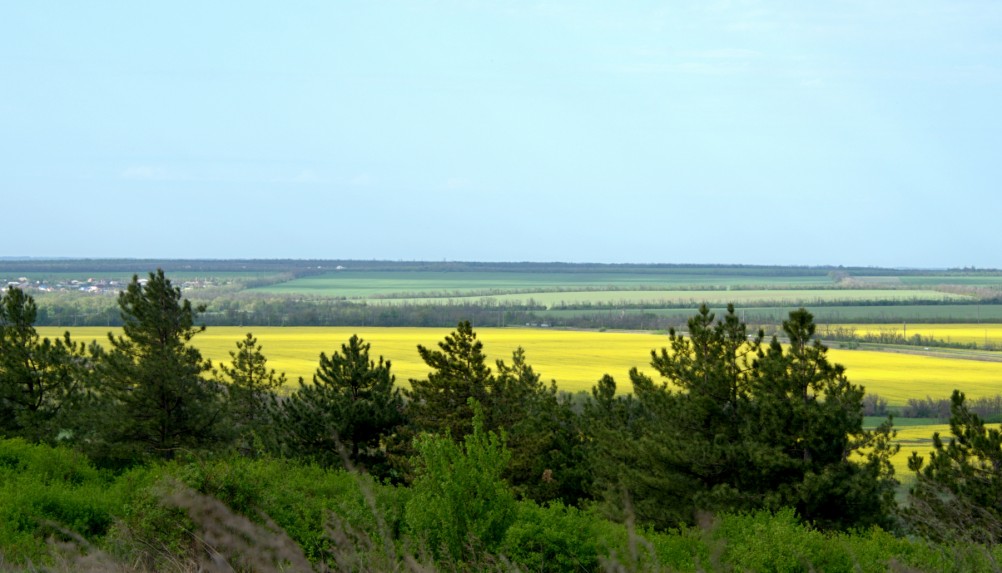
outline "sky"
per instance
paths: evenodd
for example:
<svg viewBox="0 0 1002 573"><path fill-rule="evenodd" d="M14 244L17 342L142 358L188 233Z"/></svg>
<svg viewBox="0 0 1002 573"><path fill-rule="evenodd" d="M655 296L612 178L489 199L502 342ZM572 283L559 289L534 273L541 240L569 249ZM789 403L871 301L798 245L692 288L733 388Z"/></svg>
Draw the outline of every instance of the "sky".
<svg viewBox="0 0 1002 573"><path fill-rule="evenodd" d="M1002 267L1002 2L951 0L769 1L417 0L61 2L34 0L0 5L0 196L3 200L0 256L119 258L256 258L823 265L910 267Z"/></svg>

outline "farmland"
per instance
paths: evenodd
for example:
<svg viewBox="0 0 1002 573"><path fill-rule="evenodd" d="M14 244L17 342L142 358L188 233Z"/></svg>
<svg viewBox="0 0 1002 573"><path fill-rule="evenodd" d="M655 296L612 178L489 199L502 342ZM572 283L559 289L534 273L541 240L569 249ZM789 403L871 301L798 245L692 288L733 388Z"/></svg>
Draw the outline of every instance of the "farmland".
<svg viewBox="0 0 1002 573"><path fill-rule="evenodd" d="M980 324L962 323L960 324L896 324L886 325L864 324L832 324L827 327L831 329L846 329L854 331L860 336L885 334L905 338L917 336L939 340L949 343L967 344L980 346L1002 346L1002 324Z"/></svg>
<svg viewBox="0 0 1002 573"><path fill-rule="evenodd" d="M465 296L371 298L368 304L455 304L470 300L487 305L541 305L551 309L583 305L611 307L645 305L653 308L672 307L694 308L703 303L719 305L729 303L737 305L777 304L796 305L847 303L878 300L888 302L941 302L963 300L969 297L961 295L924 290L817 289L807 290L794 289L688 290L651 290L596 290L516 293L508 294L473 294Z"/></svg>
<svg viewBox="0 0 1002 573"><path fill-rule="evenodd" d="M257 334L273 367L295 378L312 376L320 351L331 353L354 332L372 343L373 351L392 360L399 384L427 373L416 352L417 344L434 345L461 320L472 320L491 360L508 359L513 348L522 345L536 370L568 392L588 391L604 372L616 376L621 391L629 391L627 372L635 366L647 371L650 350L666 345L666 337L651 332L682 326L700 303L709 303L719 314L727 303L734 303L743 322L774 333L789 311L803 305L813 312L821 333L850 328L862 335L897 332L906 323L908 334L960 344L1002 344L1002 276L999 271L933 271L867 268L734 266L340 261L0 261L0 278L24 282L25 289L41 283L120 279L163 266L185 288L185 295L208 306L203 318L211 327L195 341L213 361L226 360L236 341L248 330ZM850 379L899 408L910 398L945 398L957 386L973 397L993 395L1001 391L1002 365L994 352L937 348L923 356L921 346L900 354L888 346L846 351L833 341L832 359L847 366ZM41 323L59 326L45 332L51 336L69 324L80 338L101 338L118 322L114 297L71 292L59 293L39 293ZM487 328L525 324L560 328ZM76 325L103 325L89 330Z"/></svg>
<svg viewBox="0 0 1002 573"><path fill-rule="evenodd" d="M658 379L649 363L651 350L668 345L664 329L683 326L703 301L721 313L727 303L735 303L739 317L752 328L774 333L791 309L806 305L814 314L820 335L828 341L830 361L844 365L849 380L884 401L889 412L927 418L896 418L898 453L890 461L906 487L913 477L906 464L913 451L928 457L934 432L948 435L941 402L959 387L972 400L1002 394L1002 353L985 347L1002 343L1002 299L996 274L857 274L850 278L833 269L704 268L700 269L657 268L625 270L602 267L567 272L484 269L340 270L311 269L286 272L277 267L260 274L231 269L219 275L178 272L176 284L184 285L184 295L208 307L200 318L211 326L192 341L217 366L230 361L229 354L248 331L257 336L271 367L289 376L284 392L295 391L298 379L311 379L321 352L334 353L354 333L371 344L373 355L390 359L398 386L426 376L430 370L419 357L417 345L433 347L454 329L457 320L472 320L489 361L510 360L513 349L524 347L526 360L545 381L554 380L561 391L587 394L604 373L615 376L620 394L632 391L628 371L635 367ZM70 330L77 341L97 340L106 345L108 331L116 332L114 296L95 297L67 292L39 298L41 311L49 319L71 322ZM76 326L76 322L96 322L87 316L92 307L101 307L103 326ZM60 271L49 279L74 284L73 272ZM39 327L42 336L59 336L66 327ZM880 411L881 402L867 402L868 411ZM866 420L870 428L880 422L875 416ZM861 340L874 334L880 341ZM904 346L904 337L918 338ZM996 422L998 411L987 413ZM849 338L832 336L851 332Z"/></svg>
<svg viewBox="0 0 1002 573"><path fill-rule="evenodd" d="M203 318L210 325L352 326L453 326L461 319L484 325L546 324L566 328L658 330L681 326L699 304L706 303L719 309L732 302L748 324L776 327L792 309L804 306L813 312L818 323L897 323L1002 322L1002 272L957 270L941 271L835 267L782 267L739 265L646 265L352 261L0 261L0 279L31 291L40 301L39 324L61 326L118 325L113 295L119 284L93 289L94 283L115 283L160 267L185 290L186 297L208 306Z"/></svg>
<svg viewBox="0 0 1002 573"><path fill-rule="evenodd" d="M505 291L536 291L584 289L593 290L625 290L640 286L664 289L675 287L732 288L767 287L784 288L812 286L823 287L832 285L831 279L824 274L784 276L732 275L684 270L677 272L616 272L612 271L554 272L491 272L477 271L455 272L413 271L358 271L347 269L332 273L297 279L256 290L277 294L294 294L356 298L372 298L410 293L444 295L451 293L466 293L469 297L481 293Z"/></svg>
<svg viewBox="0 0 1002 573"><path fill-rule="evenodd" d="M835 326L841 323L853 323L859 326L887 325L891 328L900 327L902 322L936 324L967 323L1002 323L1002 305L945 304L888 304L859 304L817 305L806 302L795 305L773 306L748 306L736 305L742 319L751 324L778 324L787 317L790 311L800 306L807 308L814 316L818 324ZM536 311L536 315L555 323L582 317L593 317L600 319L617 313L638 315L643 314L675 320L684 320L692 315L694 306L679 308L618 308L614 306L604 309L559 309ZM709 304L716 314L726 311L725 306Z"/></svg>
<svg viewBox="0 0 1002 573"><path fill-rule="evenodd" d="M524 346L529 361L545 380L555 379L560 389L569 392L588 391L603 374L608 373L616 378L622 391L629 391L628 371L635 366L650 373L650 350L667 345L667 336L648 333L628 333L515 328L478 328L477 333L489 358L508 360L515 347ZM195 338L196 345L214 362L229 361L228 353L247 331L252 331L262 345L271 367L287 373L293 380L300 376L309 379L316 366L320 352L332 353L355 332L371 344L373 353L391 359L399 384L428 373L416 351L416 345L435 346L451 329L337 327L333 328L289 327L213 327ZM892 407L900 407L910 398L947 398L954 388L961 388L972 398L1002 393L1002 363L899 353L832 349L829 354L831 360L845 365L850 380L887 400ZM71 328L73 336L81 340L106 340L107 327ZM58 336L62 329L47 327L39 330L45 336Z"/></svg>
<svg viewBox="0 0 1002 573"><path fill-rule="evenodd" d="M649 333L595 332L516 328L479 328L477 333L490 360L510 360L511 351L521 345L526 349L527 359L545 380L555 379L560 389L569 392L588 391L604 373L612 374L618 381L620 391L630 391L628 372L634 366L655 376L649 365L650 351L667 343L667 336ZM416 353L417 345L433 346L451 331L445 328L380 328L348 327L326 328L296 327L211 327L194 339L195 344L216 364L230 361L228 353L249 329L257 337L273 369L289 374L291 391L299 377L309 380L316 367L320 352L333 353L354 333L372 344L372 353L391 359L398 383L405 386L408 379L424 377L429 370ZM846 366L849 380L886 399L892 408L902 407L909 398L947 398L955 387L962 389L971 398L994 395L1002 392L1002 363L897 353L831 349L830 359ZM907 459L913 450L926 455L930 449L932 432L949 435L947 425L934 423L898 428L898 440L903 449L893 460L898 475L907 476ZM70 330L75 339L106 341L109 328L81 327ZM46 327L38 329L43 336L60 336L62 328Z"/></svg>

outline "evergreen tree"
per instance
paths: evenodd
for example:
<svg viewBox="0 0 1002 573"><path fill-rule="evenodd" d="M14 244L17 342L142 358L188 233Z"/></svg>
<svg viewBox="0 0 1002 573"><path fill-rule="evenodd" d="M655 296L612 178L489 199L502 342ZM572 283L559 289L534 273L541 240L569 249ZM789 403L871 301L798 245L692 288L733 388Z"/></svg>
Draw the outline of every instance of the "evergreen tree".
<svg viewBox="0 0 1002 573"><path fill-rule="evenodd" d="M518 495L541 502L559 499L567 503L576 503L587 495L590 473L585 464L585 454L582 446L580 417L572 411L570 400L560 400L554 380L548 386L527 362L524 349L519 346L512 354L512 361L510 365L501 360L497 361L497 375L491 380L485 405L486 429L506 433L512 460L505 473L506 478Z"/></svg>
<svg viewBox="0 0 1002 573"><path fill-rule="evenodd" d="M849 382L841 365L829 363L826 356L827 348L816 339L812 315L803 308L792 312L782 326L788 342L786 349L775 339L756 361L751 388L751 409L745 417L745 442L750 451L754 469L743 474L742 489L755 492L762 505L768 507L793 506L803 520L825 528L843 528L875 525L890 526L889 516L893 513L895 482L889 458L898 450L890 445L892 435L890 421L874 431L863 430L863 388Z"/></svg>
<svg viewBox="0 0 1002 573"><path fill-rule="evenodd" d="M34 298L13 286L0 295L0 435L23 437L31 441L52 442L61 428L57 417L66 412L83 393L82 378L89 364L83 346L73 342L67 332L62 339L40 338L34 327L38 311Z"/></svg>
<svg viewBox="0 0 1002 573"><path fill-rule="evenodd" d="M925 537L939 541L969 541L991 545L1002 543L1002 429L986 427L982 419L966 407L964 393L955 390L951 398L950 439L946 444L937 431L933 436L933 449L927 465L923 457L914 452L909 460L909 468L916 473L916 481L910 492L904 515L911 528Z"/></svg>
<svg viewBox="0 0 1002 573"><path fill-rule="evenodd" d="M311 384L307 385L300 378L300 388L281 403L279 424L289 451L327 466L340 466L345 455L351 464L364 468L377 475L387 474L386 455L383 440L404 422L402 397L391 372L391 363L380 356L377 363L369 358L370 345L354 334L348 342L330 356L321 352L319 365Z"/></svg>
<svg viewBox="0 0 1002 573"><path fill-rule="evenodd" d="M205 328L194 325L197 314L204 311L204 307L194 307L159 269L143 284L136 275L118 299L125 337L108 335L112 347L102 364L103 385L102 394L108 400L105 433L107 454L129 460L149 456L171 459L182 449L199 450L215 447L220 442L224 407L221 385L204 378L211 366L189 342Z"/></svg>
<svg viewBox="0 0 1002 573"><path fill-rule="evenodd" d="M610 397L612 389L599 387L593 392L606 403L603 409L618 413L625 425L600 428L599 459L596 463L597 479L603 490L607 508L612 515L621 518L631 511L639 520L667 528L692 522L698 510L712 511L745 508L745 501L735 486L748 462L742 447L740 416L748 399L747 390L751 359L758 341L748 341L745 325L739 322L731 306L721 322L704 304L698 314L689 320L687 338L673 329L669 332L669 347L653 352L651 364L666 381L659 384L635 368L630 373L634 399L632 404L612 405Z"/></svg>
<svg viewBox="0 0 1002 573"><path fill-rule="evenodd" d="M473 412L467 401L471 398L482 404L487 404L489 387L493 384L493 377L483 352L483 344L478 340L469 322L464 321L438 345L440 350L434 350L418 345L418 353L431 370L426 379L411 379L411 389L407 394L409 399L408 412L418 430L441 434L450 434L453 439L460 440L472 430Z"/></svg>
<svg viewBox="0 0 1002 573"><path fill-rule="evenodd" d="M872 433L862 429L862 389L847 382L843 367L827 362L826 348L814 339L813 317L805 310L794 311L783 325L790 344L787 351L775 338L766 352L761 349L762 334L751 339L730 306L722 321L716 321L705 304L689 322L688 338L670 331L670 348L652 353L652 365L666 381L660 384L635 369L631 373L635 402L629 410L621 397L615 405L609 388L596 388L596 410L618 413L605 428L598 426L599 460L595 466L609 508L621 516L628 507L638 518L664 528L692 522L698 511L730 511L793 506L801 518L828 529L887 523L895 485L889 459L893 452L889 423ZM858 460L851 456L865 450Z"/></svg>
<svg viewBox="0 0 1002 573"><path fill-rule="evenodd" d="M237 448L245 454L253 453L256 448L255 441L266 447L274 448L274 424L275 392L284 386L287 380L285 374L276 374L275 370L267 368L267 360L257 340L252 333L247 333L245 338L236 343L237 351L230 351L231 365L221 364L219 374L227 395L229 429L237 436Z"/></svg>

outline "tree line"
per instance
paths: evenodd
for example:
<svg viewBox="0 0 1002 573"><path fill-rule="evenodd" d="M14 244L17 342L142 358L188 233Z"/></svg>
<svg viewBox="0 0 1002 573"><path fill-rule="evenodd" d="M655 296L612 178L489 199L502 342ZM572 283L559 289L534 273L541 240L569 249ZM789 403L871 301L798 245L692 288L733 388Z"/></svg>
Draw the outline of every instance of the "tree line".
<svg viewBox="0 0 1002 573"><path fill-rule="evenodd" d="M456 496L455 476L483 475L473 481L493 488L495 473L505 489L480 493L595 508L614 519L628 519L662 530L695 523L701 514L792 509L800 520L820 529L845 530L876 526L892 531L996 543L1002 538L1001 503L1002 436L967 408L962 394L956 392L951 403L951 439L934 436L935 450L928 461L914 455L909 463L917 478L905 508L895 503L896 478L889 460L896 451L891 418L875 430L863 428L864 389L849 381L842 366L829 362L809 311L792 311L782 327L787 344L750 332L731 307L719 318L704 305L688 322L686 337L670 329L667 347L651 351L656 379L631 369L628 394L607 373L582 402L558 392L555 382L544 382L520 347L506 360L489 362L470 322L463 321L435 347L417 346L430 374L400 388L388 360L372 356L370 345L355 335L329 354L321 353L315 375L288 394L278 392L287 379L269 367L262 348L251 333L236 343L228 364L213 365L192 345L204 307L190 303L160 270L141 283L136 276L117 299L123 334L109 337L109 348L38 337L33 326L39 310L31 296L11 287L0 297L0 436L74 447L105 468L123 468L159 460L202 459L225 455L294 460L366 473L379 480L415 488L416 506L471 503ZM484 522L486 540L505 523Z"/></svg>

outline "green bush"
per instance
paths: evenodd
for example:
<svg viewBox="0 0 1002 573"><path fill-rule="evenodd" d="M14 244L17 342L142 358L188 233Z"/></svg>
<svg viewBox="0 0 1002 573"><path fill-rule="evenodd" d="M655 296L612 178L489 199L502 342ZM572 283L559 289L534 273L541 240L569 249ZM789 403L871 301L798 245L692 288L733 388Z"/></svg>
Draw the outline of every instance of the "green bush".
<svg viewBox="0 0 1002 573"><path fill-rule="evenodd" d="M123 510L123 522L117 533L117 540L138 547L155 546L163 550L161 555L146 555L154 562L171 554L175 558L185 557L198 550L191 535L203 524L193 523L184 511L163 501L184 487L219 500L232 511L262 525L272 524L286 533L312 562L328 561L335 549L331 533L334 523L347 524L361 544L384 553L384 546L401 531L404 498L398 488L379 485L366 476L283 460L264 458L258 459L234 458L220 460L163 464L144 470L136 470L122 476L120 485L131 493Z"/></svg>
<svg viewBox="0 0 1002 573"><path fill-rule="evenodd" d="M763 511L747 514L721 516L713 526L703 533L704 541L722 568L768 572L805 572L812 571L878 573L897 567L907 570L914 568L921 571L956 572L997 571L997 556L982 546L957 544L943 545L921 540L896 537L878 528L848 533L833 533L821 532L799 523L792 509L783 509L774 514Z"/></svg>
<svg viewBox="0 0 1002 573"><path fill-rule="evenodd" d="M466 436L462 447L447 437L424 435L415 440L417 475L412 487L411 498L406 504L405 515L410 534L425 543L436 556L459 560L479 550L492 552L500 546L507 530L516 518L516 505L512 491L501 476L511 457L500 436L483 430L483 414L472 399L475 409L473 433Z"/></svg>
<svg viewBox="0 0 1002 573"><path fill-rule="evenodd" d="M183 511L163 504L162 499L169 491L167 484L171 483L170 470L175 469L173 464L134 468L120 475L112 486L121 502L117 510L117 521L109 534L105 544L110 551L125 560L141 563L147 569L158 570L164 565L192 555L196 544L192 536L194 525Z"/></svg>
<svg viewBox="0 0 1002 573"><path fill-rule="evenodd" d="M18 563L28 560L37 561L47 552L45 541L50 537L62 538L75 533L90 541L97 541L107 534L114 522L114 513L121 502L109 488L109 480L91 465L87 459L78 453L62 448L28 444L20 439L0 440L0 552L5 560Z"/></svg>
<svg viewBox="0 0 1002 573"><path fill-rule="evenodd" d="M558 502L542 507L530 501L519 502L516 518L507 532L500 552L523 570L538 572L560 572L593 571L599 566L600 549L597 522L599 518Z"/></svg>
<svg viewBox="0 0 1002 573"><path fill-rule="evenodd" d="M499 438L478 428L461 446L445 438L427 437L421 440L420 476L412 489L379 484L364 476L267 458L174 462L135 468L116 476L95 469L85 458L65 448L31 445L19 440L0 440L0 569L53 561L48 539L66 540L78 535L127 569L156 570L193 564L206 557L205 530L217 524L189 515L194 503L224 504L223 516L236 524L238 513L263 526L247 543L266 552L272 540L261 535L268 531L314 563L324 562L333 570L373 571L406 569L404 557L418 539L439 554L439 565L454 570L500 568L507 562L522 571L571 572L612 568L625 571L849 571L865 573L892 570L959 572L998 571L1002 550L969 543L941 543L898 537L877 528L843 533L823 533L799 522L792 509L705 518L702 526L664 532L630 528L604 519L597 513L554 503L544 507L528 501L516 503L500 476L508 455ZM210 497L190 497L187 507L171 492L194 493ZM238 551L227 558L239 565L242 556Z"/></svg>

